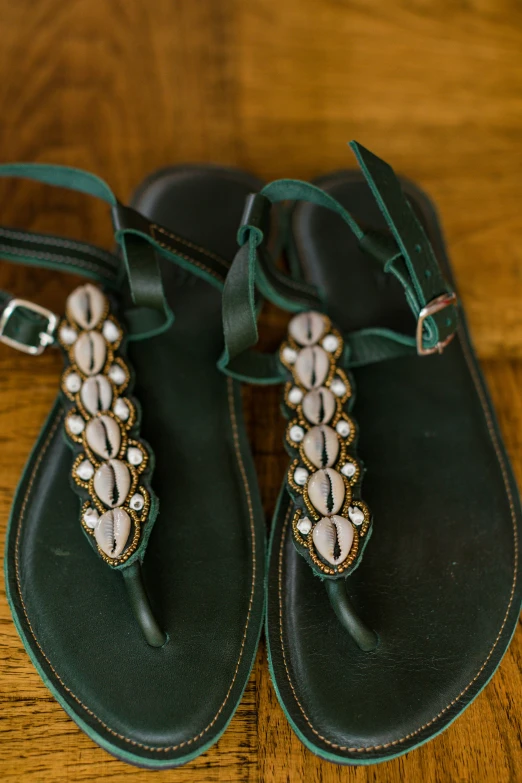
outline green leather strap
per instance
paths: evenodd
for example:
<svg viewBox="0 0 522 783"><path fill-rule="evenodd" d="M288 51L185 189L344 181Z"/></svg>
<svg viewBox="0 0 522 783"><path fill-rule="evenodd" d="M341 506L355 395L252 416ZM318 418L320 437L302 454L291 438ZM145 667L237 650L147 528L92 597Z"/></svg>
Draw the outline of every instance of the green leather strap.
<svg viewBox="0 0 522 783"><path fill-rule="evenodd" d="M120 242L129 280L133 301L137 307L153 311L152 320L155 332L168 327L173 319L164 296L156 257L152 248L146 247L136 248L136 243L123 232L115 234ZM115 209L118 202L108 185L98 177L88 172L70 167L43 164L20 163L0 165L0 177L11 177L24 178L55 186L78 191L99 198ZM149 322L146 328L151 332ZM155 296L150 296L153 290Z"/></svg>
<svg viewBox="0 0 522 783"><path fill-rule="evenodd" d="M295 180L278 180L264 187L260 193L249 198L238 235L239 248L226 281L223 297L223 319L225 350L219 362L220 368L234 377L259 383L272 383L284 380L285 373L276 356L257 353L251 350L258 341L256 291L280 307L290 312L308 309L324 309L320 293L307 284L285 275L274 267L269 258L263 251L266 226L267 205L285 200L294 201L306 200L334 211L344 220L366 253L374 257L386 272L393 274L402 284L408 304L417 319L422 318L422 349L429 353L454 334L457 322L457 308L454 302L434 314L424 315L423 308L442 295L452 295L451 290L441 274L431 246L409 204L391 167L354 141L352 146L364 175L389 226L389 235L362 228L348 211L330 195L313 185ZM372 328L344 336L349 352L344 366L353 367L417 352L416 336L401 334L388 329Z"/></svg>
<svg viewBox="0 0 522 783"><path fill-rule="evenodd" d="M346 579L341 578L334 580L326 579L324 582L332 607L342 625L354 640L360 649L366 652L373 650L378 646L378 638L376 633L367 626L359 617L347 593L346 586Z"/></svg>
<svg viewBox="0 0 522 783"><path fill-rule="evenodd" d="M11 262L44 267L75 274L81 274L110 288L118 288L120 283L122 268L119 258L114 254L90 244L62 237L21 230L0 226L0 257Z"/></svg>
<svg viewBox="0 0 522 783"><path fill-rule="evenodd" d="M162 255L192 273L204 279L221 290L228 270L228 263L212 252L170 232L164 227L150 221L135 210L120 203L103 180L87 172L67 167L42 164L7 164L0 167L0 177L18 177L76 190L102 199L111 206L116 241L120 244L124 265L116 255L89 244L60 237L0 227L0 256L7 260L82 274L114 289L120 289L126 271L134 306L125 313L130 340L149 338L168 329L174 318L165 299L157 255ZM6 327L6 335L27 346L37 346L44 319L23 308L16 308ZM4 305L10 297L3 293L1 301Z"/></svg>
<svg viewBox="0 0 522 783"><path fill-rule="evenodd" d="M451 293L448 283L444 280L431 245L402 190L400 183L391 166L353 140L350 145L395 241L397 246L391 248L388 258L384 260L384 270L393 274L403 286L408 304L417 319L422 308L442 294ZM425 349L430 350L455 332L457 325L457 307L452 305L427 318L423 325L423 345ZM371 252L371 244L365 248ZM360 244L365 247L364 237ZM374 257L379 258L374 252Z"/></svg>
<svg viewBox="0 0 522 783"><path fill-rule="evenodd" d="M143 577L140 562L138 561L127 567L121 570L124 580L132 610L146 640L149 645L153 647L162 647L167 641L167 637L158 624L156 620L149 601L143 581Z"/></svg>

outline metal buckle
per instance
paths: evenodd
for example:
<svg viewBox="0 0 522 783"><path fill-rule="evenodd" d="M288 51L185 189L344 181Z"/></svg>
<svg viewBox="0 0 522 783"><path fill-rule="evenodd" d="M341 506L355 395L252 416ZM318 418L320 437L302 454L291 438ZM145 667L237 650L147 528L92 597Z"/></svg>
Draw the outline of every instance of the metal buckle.
<svg viewBox="0 0 522 783"><path fill-rule="evenodd" d="M445 340L439 342L433 347L427 349L423 347L423 326L425 319L452 305L457 305L457 298L455 293L444 294L432 300L420 311L417 323L416 340L417 351L418 355L429 355L436 352L441 353L454 337L455 333L450 334Z"/></svg>
<svg viewBox="0 0 522 783"><path fill-rule="evenodd" d="M11 299L0 317L0 342L10 346L22 352L33 355L38 355L42 354L46 347L54 342L54 333L58 324L59 317L48 309L28 301L21 299ZM11 338L4 334L6 326L14 311L20 307L41 315L47 319L48 323L45 331L40 332L39 337L40 343L36 346L30 346Z"/></svg>

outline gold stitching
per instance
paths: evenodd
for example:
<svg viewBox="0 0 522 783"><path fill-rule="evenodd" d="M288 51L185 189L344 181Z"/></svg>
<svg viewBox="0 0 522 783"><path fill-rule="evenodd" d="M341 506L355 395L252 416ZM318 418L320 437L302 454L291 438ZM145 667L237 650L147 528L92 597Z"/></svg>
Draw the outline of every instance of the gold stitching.
<svg viewBox="0 0 522 783"><path fill-rule="evenodd" d="M497 636L486 658L477 673L464 689L444 708L433 718L414 731L401 738L380 745L365 747L353 747L341 746L332 742L320 734L313 726L305 712L298 698L292 682L286 660L283 633L282 570L282 559L285 536L292 505L291 503L285 519L282 533L279 560L279 600L280 640L283 657L283 661L288 681L295 699L304 718L313 733L326 744L341 751L363 753L389 748L402 743L413 737L433 724L458 702L478 678L487 665L500 639L506 624L513 600L517 579L518 557L518 536L513 498L510 487L504 460L501 452L489 409L475 366L470 353L467 337L460 324L458 330L459 341L463 352L482 406L491 440L495 450L502 475L510 509L514 536L514 567L512 587L505 615Z"/></svg>
<svg viewBox="0 0 522 783"><path fill-rule="evenodd" d="M255 588L256 566L256 549L253 507L250 491L239 445L239 439L234 405L232 380L229 376L227 380L230 417L235 450L244 486L249 514L252 545L252 574L251 591L247 616L237 663L231 683L223 701L212 721L197 735L191 739L174 746L158 747L149 746L130 739L114 731L89 709L65 684L45 654L34 633L23 598L21 587L19 567L19 543L24 515L30 493L40 464L48 448L49 444L64 413L60 411L55 420L43 447L34 466L21 509L18 526L15 549L15 567L18 592L28 626L35 642L43 657L62 686L81 707L108 732L115 737L131 745L153 752L164 752L175 751L198 740L214 725L225 706L229 698L237 676L243 655L252 610Z"/></svg>

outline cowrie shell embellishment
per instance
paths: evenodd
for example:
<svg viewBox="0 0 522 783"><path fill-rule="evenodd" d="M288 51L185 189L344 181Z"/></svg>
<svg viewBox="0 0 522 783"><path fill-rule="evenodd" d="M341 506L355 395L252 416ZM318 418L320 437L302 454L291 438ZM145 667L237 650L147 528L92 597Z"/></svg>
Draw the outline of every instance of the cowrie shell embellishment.
<svg viewBox="0 0 522 783"><path fill-rule="evenodd" d="M352 396L352 381L339 364L346 356L342 334L332 326L328 317L315 310L294 315L288 326L288 339L281 345L279 357L291 378L285 387L285 412L290 420L286 430L286 443L293 460L287 475L288 488L294 507L292 526L295 543L300 553L306 555L315 571L328 576L340 575L356 564L364 547L359 544L369 532L372 517L366 505L360 498L360 483L364 472L355 455L357 435L355 422L350 413L349 401Z"/></svg>
<svg viewBox="0 0 522 783"><path fill-rule="evenodd" d="M102 291L91 283L76 288L67 299L66 314L58 330L58 337L69 361L62 378L62 389L71 404L65 419L66 431L74 445L76 456L72 470L72 476L84 499L86 490L91 498L83 503L81 517L82 526L104 560L114 566L124 563L139 547L143 525L147 522L151 507L151 492L144 486L142 477L150 462L147 449L136 435L136 406L127 391L131 376L127 363L119 353L124 332L111 311L109 300Z"/></svg>
<svg viewBox="0 0 522 783"><path fill-rule="evenodd" d="M99 332L93 331L81 333L73 348L76 363L80 370L86 375L96 375L101 371L105 362L107 353L105 340Z"/></svg>
<svg viewBox="0 0 522 783"><path fill-rule="evenodd" d="M108 511L99 518L95 528L95 537L99 547L106 555L112 558L116 558L123 552L129 536L131 528L131 521L128 513L122 509L117 508L113 510Z"/></svg>
<svg viewBox="0 0 522 783"><path fill-rule="evenodd" d="M346 519L341 516L335 515L331 517L323 517L315 526L313 532L313 542L317 551L322 558L332 565L338 565L346 560L352 546L354 538L354 530L352 524Z"/></svg>
<svg viewBox="0 0 522 783"><path fill-rule="evenodd" d="M66 310L69 317L83 329L88 330L95 328L101 319L107 307L107 301L104 295L98 288L91 284L86 284L74 290L67 299Z"/></svg>
<svg viewBox="0 0 522 783"><path fill-rule="evenodd" d="M86 428L85 438L91 450L104 459L110 459L116 457L120 449L121 443L121 434L120 429L116 421L111 417L107 415L102 415L89 421Z"/></svg>

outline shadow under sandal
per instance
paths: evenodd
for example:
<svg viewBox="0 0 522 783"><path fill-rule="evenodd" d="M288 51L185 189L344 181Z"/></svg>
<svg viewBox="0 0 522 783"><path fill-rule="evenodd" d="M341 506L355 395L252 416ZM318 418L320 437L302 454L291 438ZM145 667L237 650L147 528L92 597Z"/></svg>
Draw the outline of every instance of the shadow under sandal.
<svg viewBox="0 0 522 783"><path fill-rule="evenodd" d="M221 291L235 245L235 231L246 194L260 185L252 176L225 169L188 167L163 171L143 184L134 204L150 217L119 203L103 181L83 171L43 165L0 166L0 176L22 177L85 192L109 203L123 259L93 246L63 238L0 228L0 252L5 259L86 275L91 281L70 290L63 316L0 293L0 342L36 355L49 345L60 345L65 361L60 393L30 457L13 503L6 546L6 588L15 623L30 657L48 687L73 720L97 743L122 760L150 768L175 766L196 757L217 740L234 714L251 671L263 618L264 520L258 497L257 483L244 431L238 385L215 367L222 350ZM167 227L159 225L159 213L170 221Z"/></svg>
<svg viewBox="0 0 522 783"><path fill-rule="evenodd" d="M363 173L341 172L311 184L289 180L275 181L248 199L239 238L242 245L228 275L223 298L226 350L220 363L233 377L252 377L258 382L285 382L283 409L289 421L284 439L292 460L274 517L270 544L266 623L270 669L278 698L294 731L308 748L325 759L346 764L371 764L397 756L429 740L448 726L482 689L497 668L516 627L521 598L518 540L521 514L516 487L487 392L454 291L454 283L433 205L417 187L396 177L390 166L354 142L353 147ZM253 352L257 336L254 288L294 315L277 357ZM293 201L290 250L291 278L274 269L264 251L264 235L271 204L284 200ZM352 368L357 382L357 404L351 408L355 397Z"/></svg>

